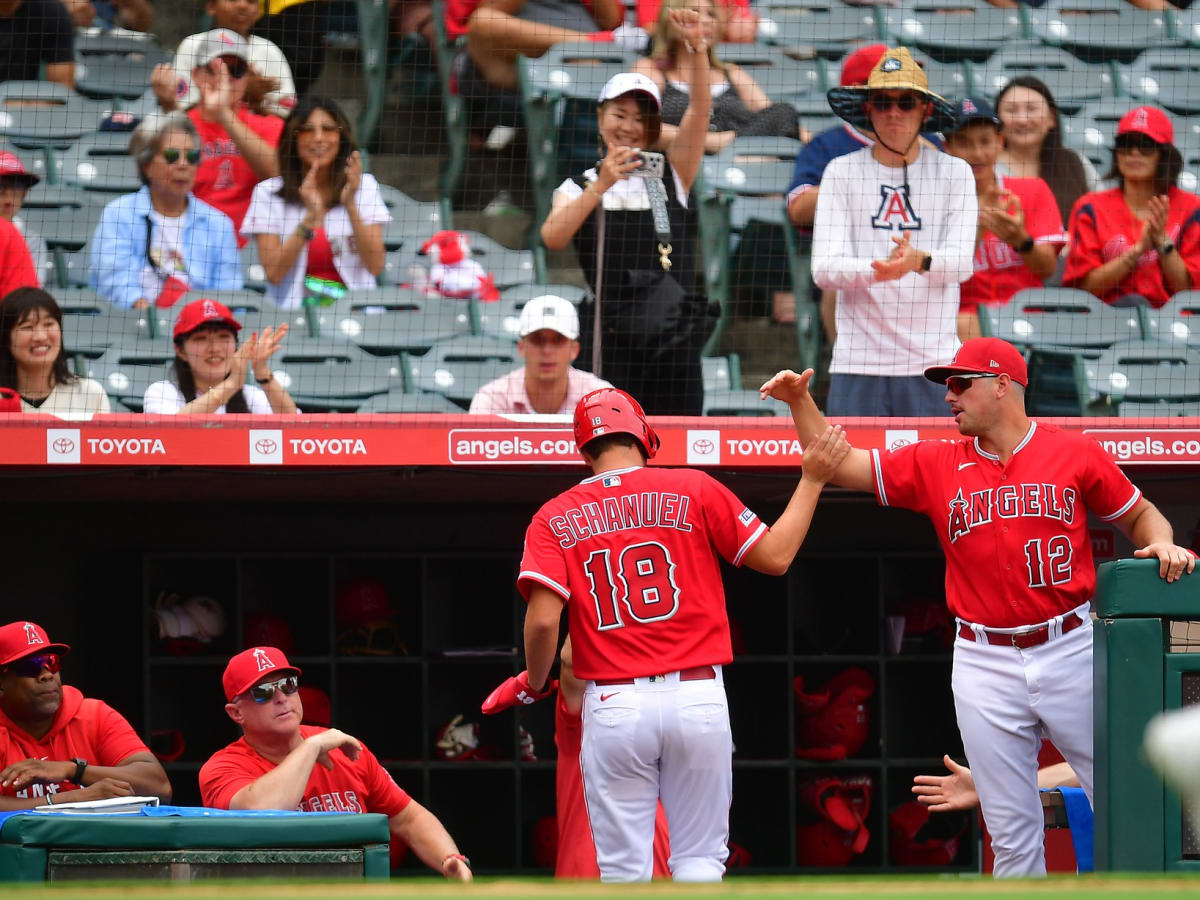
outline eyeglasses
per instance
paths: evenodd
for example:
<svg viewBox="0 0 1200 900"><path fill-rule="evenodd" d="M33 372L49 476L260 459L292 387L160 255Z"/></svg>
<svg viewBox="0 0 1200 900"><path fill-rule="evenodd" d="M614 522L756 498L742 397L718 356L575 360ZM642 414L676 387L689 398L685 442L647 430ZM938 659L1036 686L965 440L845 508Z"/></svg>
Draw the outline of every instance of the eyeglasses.
<svg viewBox="0 0 1200 900"><path fill-rule="evenodd" d="M995 378L999 377L998 374L982 373L975 373L966 375L954 376L946 379L945 385L949 391L956 394L961 394L967 391L975 380L982 379Z"/></svg>
<svg viewBox="0 0 1200 900"><path fill-rule="evenodd" d="M181 151L176 148L164 148L161 152L161 156L167 164L172 165L179 161L182 155L185 158L188 164L193 166L197 165L200 159L201 153L199 149L190 149L185 151Z"/></svg>
<svg viewBox="0 0 1200 900"><path fill-rule="evenodd" d="M1115 149L1117 153L1137 153L1144 156L1152 156L1161 149L1161 145L1147 136L1141 135L1123 135L1115 142Z"/></svg>
<svg viewBox="0 0 1200 900"><path fill-rule="evenodd" d="M40 675L43 669L48 669L53 674L60 672L60 657L55 652L26 657L7 665L4 670L22 677L36 678Z"/></svg>
<svg viewBox="0 0 1200 900"><path fill-rule="evenodd" d="M890 96L883 94L874 94L870 95L868 102L875 112L886 113L894 106L898 107L901 112L910 112L918 107L921 101L915 93L907 93L897 97Z"/></svg>
<svg viewBox="0 0 1200 900"><path fill-rule="evenodd" d="M249 68L248 64L243 60L237 57L220 57L226 68L229 74L230 78L236 80L244 77L248 74ZM211 62L204 68L211 74L215 75Z"/></svg>
<svg viewBox="0 0 1200 900"><path fill-rule="evenodd" d="M341 132L341 127L337 125L315 125L307 122L306 124L299 126L297 130L299 134L306 135L312 135L317 133L326 134L336 134Z"/></svg>
<svg viewBox="0 0 1200 900"><path fill-rule="evenodd" d="M276 690L280 690L286 695L292 695L297 692L299 684L298 676L292 675L280 679L275 682L267 682L253 686L247 693L256 704L262 704L268 702L274 697Z"/></svg>

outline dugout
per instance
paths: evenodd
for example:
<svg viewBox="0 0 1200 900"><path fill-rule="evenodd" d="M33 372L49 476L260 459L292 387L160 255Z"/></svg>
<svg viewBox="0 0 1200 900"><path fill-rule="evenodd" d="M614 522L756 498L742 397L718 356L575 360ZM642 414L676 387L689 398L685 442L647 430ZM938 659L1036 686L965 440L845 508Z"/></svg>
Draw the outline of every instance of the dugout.
<svg viewBox="0 0 1200 900"><path fill-rule="evenodd" d="M582 467L517 459L476 465L454 460L448 436L465 423L460 417L390 417L366 424L335 417L274 417L285 455L279 464L247 464L248 431L263 422L162 423L149 417L115 416L67 429L28 417L0 427L7 565L0 569L0 596L9 619L27 615L73 648L64 679L113 704L161 748L177 730L185 740L179 757L166 763L178 805L198 803L196 772L211 752L237 736L223 712L219 673L239 642L248 612L278 616L287 622L306 681L330 694L334 724L363 739L406 790L438 814L480 873L539 872L535 827L554 807L553 709L549 703L484 721L477 706L497 682L523 667L517 655L523 607L514 586L524 528L538 505L582 476ZM942 600L943 565L931 527L923 516L877 507L870 497L832 490L822 501L807 543L788 576L779 579L726 569L726 588L739 651L727 675L736 750L731 839L749 851L754 873L799 871L797 827L805 823L804 786L819 778L870 779L867 849L836 866L847 871L910 871L893 863L888 814L908 799L912 775L939 770L942 753L961 756L949 686L950 654L935 628L903 630L923 606ZM780 513L798 478L788 420L661 420L664 464L681 465L697 454L724 453L708 467L769 522ZM816 688L852 666L865 670L874 684L866 736L849 758L823 761L799 757L794 680ZM228 630L200 652L176 652L151 634L154 604L171 594L214 597L227 612ZM1173 522L1181 542L1190 543L1199 491L1182 460L1127 470ZM381 582L393 611L386 627L354 647L339 643L338 592L349 581ZM851 441L868 447L953 433L940 421L860 421L848 423ZM439 731L458 714L479 725L480 759L443 759L434 745ZM964 821L948 870L975 871L980 866L976 825ZM302 458L303 442L361 439L366 457ZM100 456L103 440L146 441L161 440L166 454ZM1127 553L1122 537L1098 524L1092 540L1101 560ZM546 426L495 422L512 441L545 439ZM78 463L50 462L57 440L79 441ZM1075 420L1070 427L1132 429L1134 423ZM521 727L532 737L535 760L523 759ZM403 870L423 871L410 856Z"/></svg>

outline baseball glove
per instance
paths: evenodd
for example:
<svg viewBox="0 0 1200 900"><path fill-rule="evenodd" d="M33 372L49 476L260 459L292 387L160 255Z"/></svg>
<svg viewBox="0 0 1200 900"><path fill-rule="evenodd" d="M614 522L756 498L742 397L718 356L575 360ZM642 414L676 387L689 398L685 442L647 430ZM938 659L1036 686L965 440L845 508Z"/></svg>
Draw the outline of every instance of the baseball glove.
<svg viewBox="0 0 1200 900"><path fill-rule="evenodd" d="M551 680L543 692L536 691L528 684L528 671L523 671L517 675L508 678L495 689L482 704L482 712L489 715L497 713L519 704L528 705L551 695L558 685L557 680Z"/></svg>

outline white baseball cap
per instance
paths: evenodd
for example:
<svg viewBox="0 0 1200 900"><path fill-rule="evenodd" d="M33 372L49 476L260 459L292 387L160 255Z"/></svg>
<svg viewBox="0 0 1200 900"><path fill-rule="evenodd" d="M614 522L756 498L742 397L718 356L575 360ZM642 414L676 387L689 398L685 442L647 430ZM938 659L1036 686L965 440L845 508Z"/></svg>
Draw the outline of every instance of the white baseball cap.
<svg viewBox="0 0 1200 900"><path fill-rule="evenodd" d="M205 34L201 47L201 52L198 58L198 67L206 66L219 57L228 55L238 57L248 62L250 58L249 44L241 35L229 29L222 28L210 31Z"/></svg>
<svg viewBox="0 0 1200 900"><path fill-rule="evenodd" d="M599 96L600 103L616 98L631 92L642 92L652 97L657 108L661 110L661 97L659 89L653 80L644 74L627 72L615 75L606 83Z"/></svg>
<svg viewBox="0 0 1200 900"><path fill-rule="evenodd" d="M522 309L518 321L518 335L522 338L540 329L551 329L571 340L577 340L579 335L579 323L578 314L573 304L558 295L542 295L529 300Z"/></svg>

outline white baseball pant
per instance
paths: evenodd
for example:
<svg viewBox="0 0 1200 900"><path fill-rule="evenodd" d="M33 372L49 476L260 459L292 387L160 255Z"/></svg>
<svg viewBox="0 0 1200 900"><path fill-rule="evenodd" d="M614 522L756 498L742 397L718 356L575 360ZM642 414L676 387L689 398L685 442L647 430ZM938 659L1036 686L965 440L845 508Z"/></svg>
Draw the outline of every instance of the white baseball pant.
<svg viewBox="0 0 1200 900"><path fill-rule="evenodd" d="M732 791L732 740L721 666L714 666L716 678L680 682L677 672L634 679L632 684L600 685L588 681L583 708L583 728L580 760L586 801L602 882L648 881L652 878L654 825L657 802L661 796L669 828L671 851L669 865L675 881L714 882L722 880L728 849L728 820Z"/></svg>
<svg viewBox="0 0 1200 900"><path fill-rule="evenodd" d="M1042 739L1049 738L1076 772L1090 802L1093 795L1093 715L1092 626L1086 605L1050 621L1049 641L1025 650L957 637L954 646L952 681L958 724L995 855L995 877L1045 876L1044 817L1036 782L1037 758ZM1060 630L1063 618L1081 616L1084 624L1065 634ZM979 635L982 627L961 621Z"/></svg>

